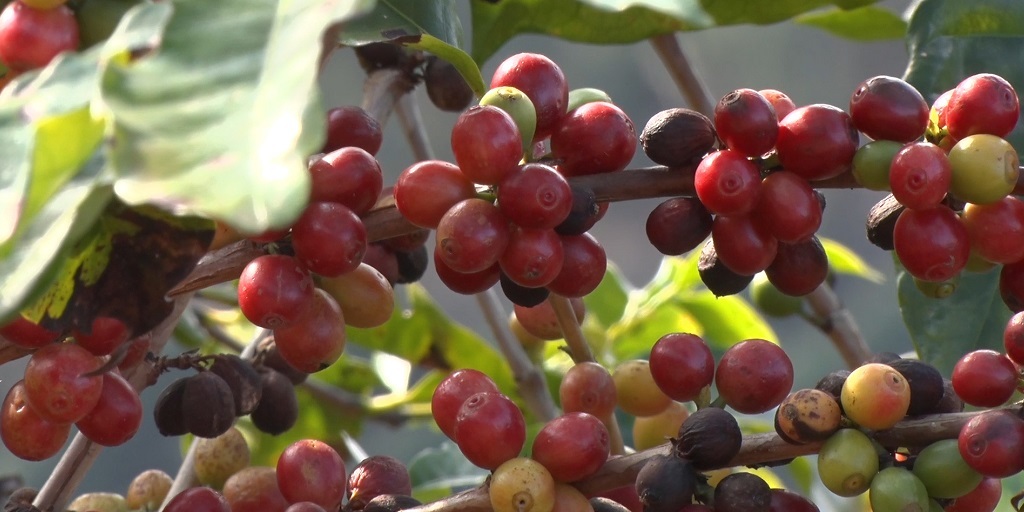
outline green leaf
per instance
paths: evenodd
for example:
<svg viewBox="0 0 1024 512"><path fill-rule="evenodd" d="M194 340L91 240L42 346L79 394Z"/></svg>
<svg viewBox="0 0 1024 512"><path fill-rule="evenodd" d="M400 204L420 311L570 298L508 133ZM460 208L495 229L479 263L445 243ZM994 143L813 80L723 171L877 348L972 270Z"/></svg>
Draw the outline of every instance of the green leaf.
<svg viewBox="0 0 1024 512"><path fill-rule="evenodd" d="M816 8L845 2L820 0L779 0L768 2L761 0L734 0L727 2L708 0L503 0L499 2L472 2L473 56L479 62L483 62L511 38L522 33L538 33L578 42L608 44L622 44L636 42L659 34L706 29L718 26L742 24L775 24Z"/></svg>
<svg viewBox="0 0 1024 512"><path fill-rule="evenodd" d="M457 47L448 44L428 34L423 34L417 42L408 43L407 46L432 53L438 57L453 64L470 86L477 98L482 97L487 91L489 87L485 82L477 65L471 56Z"/></svg>
<svg viewBox="0 0 1024 512"><path fill-rule="evenodd" d="M615 362L637 358L645 359L649 356L651 348L660 337L668 333L677 332L691 332L699 335L704 332L704 326L685 308L669 301L654 308L645 308L611 326L608 330L612 352Z"/></svg>
<svg viewBox="0 0 1024 512"><path fill-rule="evenodd" d="M101 166L98 161L94 161L57 192L25 226L20 232L18 238L0 246L0 307L0 323L4 322L42 294L53 281L57 270L62 262L72 251L72 247L88 234L113 196L111 187L97 185L97 179Z"/></svg>
<svg viewBox="0 0 1024 512"><path fill-rule="evenodd" d="M902 315L919 358L934 365L945 375L950 375L954 364L967 352L979 349L990 349L1002 351L1002 334L1011 313L1002 301L998 292L999 270L993 269L985 273L963 273L953 295L943 299L930 298L921 293L914 284L913 278L897 263L898 300Z"/></svg>
<svg viewBox="0 0 1024 512"><path fill-rule="evenodd" d="M332 25L364 13L373 2L322 2L315 0L227 0L210 3L202 0L183 0L172 3L141 4L127 13L103 50L109 56L101 81L101 97L114 118L111 159L118 178L114 190L129 204L157 203L178 211L195 212L222 220L244 232L255 233L288 225L297 218L307 203L310 183L305 159L320 148L324 135L324 111L318 98L317 79L322 35ZM116 51L140 53L136 43L149 40L159 47L136 58Z"/></svg>
<svg viewBox="0 0 1024 512"><path fill-rule="evenodd" d="M628 296L633 287L626 280L614 263L609 261L604 277L595 290L583 298L588 314L596 318L599 323L606 327L618 321L622 317L628 301Z"/></svg>
<svg viewBox="0 0 1024 512"><path fill-rule="evenodd" d="M716 297L709 290L686 294L678 298L677 303L703 327L703 338L715 350L722 351L743 340L754 338L759 338L778 343L778 337L770 325L746 300L737 295Z"/></svg>
<svg viewBox="0 0 1024 512"><path fill-rule="evenodd" d="M967 2L956 0L922 0L916 4L910 16L908 30L908 46L911 58L904 77L929 99L934 100L943 92L954 87L967 76L985 72L998 74L1009 81L1018 92L1024 90L1024 69L1017 58L1009 57L1024 54L1024 4L1016 0L978 0ZM1017 128L1007 138L1019 152L1024 151L1024 120L1018 120Z"/></svg>
<svg viewBox="0 0 1024 512"><path fill-rule="evenodd" d="M0 192L0 243L13 238L18 228L33 217L52 196L80 170L96 151L103 133L104 123L90 114L90 102L97 77L98 51L93 51L81 54L64 54L42 70L24 75L7 86L0 98Z"/></svg>
<svg viewBox="0 0 1024 512"><path fill-rule="evenodd" d="M452 490L480 485L487 478L489 472L472 464L461 452L455 444L449 441L444 441L438 448L427 448L418 453L409 463L408 467L413 490L413 496L425 503L452 494Z"/></svg>
<svg viewBox="0 0 1024 512"><path fill-rule="evenodd" d="M875 283L883 283L885 279L883 274L874 268L848 247L836 241L825 238L819 238L826 252L829 264L831 270L837 273L850 275L862 278Z"/></svg>
<svg viewBox="0 0 1024 512"><path fill-rule="evenodd" d="M900 16L885 8L874 6L868 6L852 10L834 9L822 11L816 11L800 15L794 18L795 22L801 24L819 28L837 36L858 41L875 41L897 39L904 37L906 33L907 24Z"/></svg>

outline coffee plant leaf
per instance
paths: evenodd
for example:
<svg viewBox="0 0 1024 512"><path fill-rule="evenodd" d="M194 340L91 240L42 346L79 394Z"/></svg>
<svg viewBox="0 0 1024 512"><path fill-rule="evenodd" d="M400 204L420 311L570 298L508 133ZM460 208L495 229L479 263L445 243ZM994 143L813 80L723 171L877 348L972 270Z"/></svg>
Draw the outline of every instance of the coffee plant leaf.
<svg viewBox="0 0 1024 512"><path fill-rule="evenodd" d="M187 0L168 5L169 17L157 16L155 4L145 4L128 12L104 49L110 57L104 64L100 88L102 103L112 120L109 159L117 178L114 191L129 204L155 203L177 212L189 212L219 219L247 234L285 227L297 218L308 202L310 182L306 159L323 145L325 116L316 82L323 33L336 24L364 13L372 5L368 2L338 2L258 0L233 0L211 3L200 0ZM125 48L129 53L112 51L117 43L133 39L118 34L141 34L150 30L152 49Z"/></svg>
<svg viewBox="0 0 1024 512"><path fill-rule="evenodd" d="M819 238L826 252L830 269L835 273L857 277L879 284L885 281L885 276L848 247L834 240L826 238Z"/></svg>
<svg viewBox="0 0 1024 512"><path fill-rule="evenodd" d="M625 310L629 297L629 293L633 290L633 286L626 280L619 269L613 262L609 261L604 277L596 289L584 297L588 318L593 317L604 327L609 326L621 319Z"/></svg>
<svg viewBox="0 0 1024 512"><path fill-rule="evenodd" d="M705 326L685 308L675 303L661 303L658 307L647 307L639 309L608 329L609 343L615 362L638 358L647 358L654 343L664 334L674 332L688 332L700 335L705 333Z"/></svg>
<svg viewBox="0 0 1024 512"><path fill-rule="evenodd" d="M737 343L747 339L758 338L777 343L779 338L770 325L758 311L745 299L738 295L717 297L707 289L682 295L677 298L677 304L696 319L703 328L703 338L716 353L720 353Z"/></svg>
<svg viewBox="0 0 1024 512"><path fill-rule="evenodd" d="M640 41L656 35L742 24L771 24L787 20L802 13L826 6L849 3L841 0L781 0L770 2L755 0L736 0L728 2L716 2L709 0L503 0L499 2L472 2L473 45L472 53L477 62L483 62L511 38L524 33L537 33L577 42L607 44L625 44Z"/></svg>
<svg viewBox="0 0 1024 512"><path fill-rule="evenodd" d="M871 5L849 10L839 8L810 12L796 16L793 22L821 29L836 36L852 40L865 42L898 39L905 37L907 26L906 21L897 14L888 9L878 6Z"/></svg>
<svg viewBox="0 0 1024 512"><path fill-rule="evenodd" d="M414 456L409 462L408 467L413 490L413 497L425 503L449 496L454 491L476 486L481 484L489 474L487 470L477 467L467 459L453 442L445 440L439 446L425 448Z"/></svg>
<svg viewBox="0 0 1024 512"><path fill-rule="evenodd" d="M1003 350L1003 331L1011 314L1001 299L998 290L999 268L983 273L963 273L952 296L941 299L927 297L916 288L912 277L897 263L897 288L900 310L919 358L934 365L945 375L950 375L954 364L967 352L979 349Z"/></svg>
<svg viewBox="0 0 1024 512"><path fill-rule="evenodd" d="M1009 81L1017 91L1024 91L1024 69L1017 59L1006 56L1024 53L1024 4L1014 0L980 0L969 2L953 0L923 0L916 3L909 19L907 38L910 59L904 78L920 90L928 101L933 101L945 91L953 88L963 79L976 73L995 73ZM1024 151L1024 120L1019 119L1016 127L1007 138L1019 152Z"/></svg>

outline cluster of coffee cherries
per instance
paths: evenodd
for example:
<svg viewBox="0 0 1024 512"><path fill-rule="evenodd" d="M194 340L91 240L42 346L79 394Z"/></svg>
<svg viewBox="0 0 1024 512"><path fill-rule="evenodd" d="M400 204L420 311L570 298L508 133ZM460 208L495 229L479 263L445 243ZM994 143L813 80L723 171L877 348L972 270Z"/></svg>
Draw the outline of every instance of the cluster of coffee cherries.
<svg viewBox="0 0 1024 512"><path fill-rule="evenodd" d="M79 27L74 12L66 5L66 0L15 0L6 5L0 15L0 60L9 72L4 77L5 83L18 74L45 66L59 54L63 52L77 50L79 45Z"/></svg>
<svg viewBox="0 0 1024 512"><path fill-rule="evenodd" d="M623 170L635 154L636 136L631 120L600 91L581 89L570 92L563 72L554 62L540 54L516 54L500 64L479 104L461 113L452 130L450 140L456 163L434 160L420 162L404 170L393 187L396 209L413 225L436 230L433 259L438 276L451 290L466 294L477 293L501 282L503 291L515 304L536 305L550 292L569 297L580 297L595 289L605 273L606 255L600 244L586 232L602 214L591 190L573 190L566 177Z"/></svg>
<svg viewBox="0 0 1024 512"><path fill-rule="evenodd" d="M851 98L851 111L860 130L875 139L859 149L853 160L853 175L864 188L892 191L890 196L876 207L868 221L869 235L878 246L892 250L923 292L940 299L953 292L962 271L985 271L1002 264L1001 289L1006 304L1015 311L1024 307L1020 274L1024 257L1024 202L1011 195L1019 175L1019 158L1013 147L1004 139L1017 125L1020 105L1015 90L1005 79L993 74L977 74L963 80L929 105L911 85L892 77L875 77L864 82Z"/></svg>
<svg viewBox="0 0 1024 512"><path fill-rule="evenodd" d="M33 351L25 370L23 379L10 388L0 408L0 438L11 453L25 460L38 461L52 457L63 447L73 426L95 443L106 446L117 446L133 438L141 423L142 405L136 390L120 373L134 368L147 353L149 342L146 338L129 339L131 335L127 326L118 319L102 316L95 319L89 328L76 328L67 333L53 332L20 315L0 328L0 336L17 346ZM116 352L117 359L109 357Z"/></svg>
<svg viewBox="0 0 1024 512"><path fill-rule="evenodd" d="M250 462L250 448L239 429L232 428L216 438L196 438L194 473L198 486L187 488L167 501L173 478L159 470L148 470L135 477L124 495L109 492L82 494L69 505L69 510L158 510L166 500L167 504L162 510L169 512L316 512L339 511L391 512L419 505L419 501L411 497L412 487L408 468L400 461L387 455L375 455L362 460L347 474L344 461L335 448L321 441L308 439L296 441L284 449L273 466L252 466Z"/></svg>

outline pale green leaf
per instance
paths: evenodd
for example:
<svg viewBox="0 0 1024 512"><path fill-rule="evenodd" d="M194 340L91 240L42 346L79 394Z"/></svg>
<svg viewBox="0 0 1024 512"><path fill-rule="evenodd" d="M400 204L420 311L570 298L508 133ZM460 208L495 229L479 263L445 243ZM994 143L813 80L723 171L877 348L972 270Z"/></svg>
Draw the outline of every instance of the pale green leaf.
<svg viewBox="0 0 1024 512"><path fill-rule="evenodd" d="M877 283L883 283L885 279L883 274L869 264L852 250L839 242L825 238L819 238L826 252L830 268L834 272L859 277Z"/></svg>
<svg viewBox="0 0 1024 512"><path fill-rule="evenodd" d="M868 6L852 10L834 9L819 11L815 11L800 15L794 18L794 22L824 30L834 35L857 41L877 41L904 38L908 24L897 14L885 8L876 6Z"/></svg>

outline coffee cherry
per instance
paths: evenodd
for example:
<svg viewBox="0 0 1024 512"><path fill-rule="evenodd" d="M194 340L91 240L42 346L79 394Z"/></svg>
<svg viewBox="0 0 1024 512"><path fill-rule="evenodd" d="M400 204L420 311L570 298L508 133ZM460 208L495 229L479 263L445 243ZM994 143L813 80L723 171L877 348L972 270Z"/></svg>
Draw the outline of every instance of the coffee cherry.
<svg viewBox="0 0 1024 512"><path fill-rule="evenodd" d="M314 503L307 501L300 502L296 502L291 504L284 512L326 512L326 509Z"/></svg>
<svg viewBox="0 0 1024 512"><path fill-rule="evenodd" d="M1010 143L995 135L980 134L968 136L958 141L949 151L949 159L952 171L952 179L949 191L958 198L969 203L986 204L998 201L1012 192L1019 175L1019 157Z"/></svg>
<svg viewBox="0 0 1024 512"><path fill-rule="evenodd" d="M20 1L15 1L6 5L0 15L0 59L9 69L19 72L44 67L60 53L77 50L79 42L78 24L72 10L64 4L51 9L42 9L31 7Z"/></svg>
<svg viewBox="0 0 1024 512"><path fill-rule="evenodd" d="M927 128L929 112L929 106L919 91L908 83L898 78L883 75L870 78L861 83L851 96L849 108L852 120L856 128L872 139L883 139L906 143L914 141L922 136Z"/></svg>
<svg viewBox="0 0 1024 512"><path fill-rule="evenodd" d="M102 375L102 388L99 401L86 415L75 423L80 432L90 440L100 445L109 447L123 445L136 434L142 422L143 410L142 403L137 392L128 381L116 373L108 372Z"/></svg>
<svg viewBox="0 0 1024 512"><path fill-rule="evenodd" d="M959 397L969 404L981 407L996 407L1005 403L1016 391L1020 377L1017 368L1005 354L986 349L976 350L964 355L955 365L951 377L954 389Z"/></svg>
<svg viewBox="0 0 1024 512"><path fill-rule="evenodd" d="M24 382L26 397L33 409L39 416L55 423L72 423L81 419L96 406L102 393L103 379L98 375L87 375L100 367L100 360L85 349L77 345L64 343L48 345L34 352L25 369Z"/></svg>
<svg viewBox="0 0 1024 512"><path fill-rule="evenodd" d="M495 106L479 105L471 108L460 115L451 132L451 145L455 160L461 171L474 183L496 185L515 171L522 156L523 150L519 129L511 116L503 110Z"/></svg>
<svg viewBox="0 0 1024 512"><path fill-rule="evenodd" d="M205 487L193 487L184 490L178 494L162 509L166 512L188 512L192 511L217 512L231 512L238 509L234 509L227 499L220 493L212 489ZM155 508L159 508L160 503L158 502Z"/></svg>
<svg viewBox="0 0 1024 512"><path fill-rule="evenodd" d="M1009 320L1004 330L1004 349L1006 354L1016 365L1020 365L1024 358L1024 314L1014 314Z"/></svg>
<svg viewBox="0 0 1024 512"><path fill-rule="evenodd" d="M793 172L810 181L815 181L833 177L848 169L858 145L859 136L851 118L847 113L833 106L821 104L817 104L798 108L781 120L776 147L780 161L786 170Z"/></svg>
<svg viewBox="0 0 1024 512"><path fill-rule="evenodd" d="M597 471L608 458L610 446L609 434L604 424L595 416L582 412L571 412L555 418L545 424L536 436L531 449L531 457L542 464L557 482L573 482L583 479Z"/></svg>
<svg viewBox="0 0 1024 512"><path fill-rule="evenodd" d="M818 454L817 469L822 482L830 491L840 496L847 497L857 496L868 489L872 480L879 470L879 459L871 440L868 436L856 429L844 428L832 435L822 446Z"/></svg>
<svg viewBox="0 0 1024 512"><path fill-rule="evenodd" d="M313 299L314 283L308 270L293 257L281 254L259 256L246 265L239 279L238 290L238 300L240 309L249 321L258 326L270 329L281 327L297 320L308 308Z"/></svg>
<svg viewBox="0 0 1024 512"><path fill-rule="evenodd" d="M72 333L76 343L95 355L102 356L110 354L128 340L130 333L126 324L121 320L113 317L99 316L92 320L89 331L74 329Z"/></svg>
<svg viewBox="0 0 1024 512"><path fill-rule="evenodd" d="M1012 411L1003 409L984 412L970 419L961 430L958 439L960 453L966 463L977 472L990 477L1003 478L1017 473L1024 469L1024 451L1020 450L1024 443L1024 421Z"/></svg>
<svg viewBox="0 0 1024 512"><path fill-rule="evenodd" d="M882 430L890 428L906 416L911 396L910 386L902 374L887 364L875 363L867 363L853 370L843 385L841 397L844 412L852 421L865 428L876 430Z"/></svg>
<svg viewBox="0 0 1024 512"><path fill-rule="evenodd" d="M531 100L521 91L513 87L497 87L489 90L479 101L479 105L496 107L507 113L514 122L521 137L521 154L530 154L532 150L534 135L536 128L536 110Z"/></svg>
<svg viewBox="0 0 1024 512"><path fill-rule="evenodd" d="M41 348L58 340L59 333L48 330L31 321L19 314L7 323L0 327L0 336L12 343L21 347L30 349Z"/></svg>
<svg viewBox="0 0 1024 512"><path fill-rule="evenodd" d="M481 392L500 393L496 385L485 373L472 369L461 369L453 372L443 379L434 390L431 400L431 411L434 421L445 435L454 440L456 419L459 411L464 402L470 397Z"/></svg>
<svg viewBox="0 0 1024 512"><path fill-rule="evenodd" d="M966 229L953 211L943 205L924 210L905 210L900 213L893 230L894 247L899 260L912 276L928 281L944 281L950 279L964 268L970 253L969 236Z"/></svg>
<svg viewBox="0 0 1024 512"><path fill-rule="evenodd" d="M749 89L737 89L721 98L714 109L714 124L720 139L730 149L752 158L756 158L770 151L775 145L779 130L779 120L770 102L756 91Z"/></svg>
<svg viewBox="0 0 1024 512"><path fill-rule="evenodd" d="M710 235L712 224L712 215L699 199L690 197L679 197L666 200L653 209L647 219L645 227L648 239L659 252L666 255L681 255L694 249Z"/></svg>
<svg viewBox="0 0 1024 512"><path fill-rule="evenodd" d="M562 268L557 277L546 286L551 292L565 297L574 298L582 297L594 291L601 282L605 274L607 266L607 257L604 249L596 239L588 233L576 236L561 236L563 252L563 263Z"/></svg>
<svg viewBox="0 0 1024 512"><path fill-rule="evenodd" d="M883 191L888 191L890 187L889 174L892 160L904 145L900 143L888 140L875 140L863 145L856 151L852 163L852 174L857 183L870 190Z"/></svg>
<svg viewBox="0 0 1024 512"><path fill-rule="evenodd" d="M603 211L594 194L593 189L570 185L572 193L572 206L568 215L555 229L560 235L570 236L581 235L585 233L598 222L603 215Z"/></svg>
<svg viewBox="0 0 1024 512"><path fill-rule="evenodd" d="M803 444L816 441L822 441L828 438L840 428L842 417L842 412L836 400L826 392L815 389L804 389L789 395L780 405L776 412L775 419L775 429L782 439L793 444Z"/></svg>
<svg viewBox="0 0 1024 512"><path fill-rule="evenodd" d="M202 371L187 379L182 393L181 404L185 426L188 432L199 437L211 438L219 436L228 430L233 425L235 417L235 407L232 392L227 383L217 375L208 371Z"/></svg>
<svg viewBox="0 0 1024 512"><path fill-rule="evenodd" d="M324 290L317 288L314 292L314 297L304 314L288 325L274 329L275 343L282 358L295 368L306 373L313 373L326 369L337 361L343 352L346 344L345 319L336 301Z"/></svg>
<svg viewBox="0 0 1024 512"><path fill-rule="evenodd" d="M760 173L756 165L740 152L731 150L722 150L706 156L697 167L694 176L694 185L697 196L707 209L717 215L739 215L747 213L755 206L761 187Z"/></svg>
<svg viewBox="0 0 1024 512"><path fill-rule="evenodd" d="M465 457L479 467L493 470L503 463L518 456L525 442L526 436L526 426L524 417L521 411L512 400L502 394L485 392L470 396L460 407L454 426L454 439Z"/></svg>
<svg viewBox="0 0 1024 512"><path fill-rule="evenodd" d="M278 435L290 429L296 422L298 418L298 403L293 384L284 374L265 367L260 373L262 386L262 395L259 403L250 416L254 426L261 431L273 435Z"/></svg>
<svg viewBox="0 0 1024 512"><path fill-rule="evenodd" d="M291 503L309 501L317 504L328 510L335 510L340 504L346 493L345 465L341 457L332 447L318 440L306 439L291 444L281 454L276 464L276 477L278 486L283 496Z"/></svg>
<svg viewBox="0 0 1024 512"><path fill-rule="evenodd" d="M795 104L789 96L783 92L775 89L762 89L757 92L767 100L772 106L776 114L777 119L780 121L797 108Z"/></svg>
<svg viewBox="0 0 1024 512"><path fill-rule="evenodd" d="M189 433L184 421L184 416L182 411L183 395L187 378L180 378L164 388L158 397L154 409L154 421L160 434L164 436L177 436Z"/></svg>
<svg viewBox="0 0 1024 512"><path fill-rule="evenodd" d="M789 394L793 383L793 364L782 348L775 344L763 339L749 339L732 346L720 358L716 372L715 385L721 397L727 404L738 412L749 414L756 414L773 409Z"/></svg>
<svg viewBox="0 0 1024 512"><path fill-rule="evenodd" d="M68 510L83 511L98 510L96 511L113 510L124 510L127 508L125 498L120 494L109 492L91 492L80 495L71 502L68 506ZM217 508L211 508L210 510L219 512Z"/></svg>
<svg viewBox="0 0 1024 512"><path fill-rule="evenodd" d="M715 487L714 496L715 512L769 512L771 500L771 491L767 483L760 477L754 474L745 472L737 472L724 477Z"/></svg>
<svg viewBox="0 0 1024 512"><path fill-rule="evenodd" d="M637 136L632 122L624 112L613 104L605 102L594 102L585 104L566 114L561 118L551 135L551 148L553 156L562 160L557 167L564 176L578 176L614 172L624 169L634 156L637 144Z"/></svg>
<svg viewBox="0 0 1024 512"><path fill-rule="evenodd" d="M375 157L361 148L349 146L328 153L311 164L309 170L312 181L310 201L314 203L321 202L337 203L346 207L359 216L366 214L378 200L383 188L383 174Z"/></svg>
<svg viewBox="0 0 1024 512"><path fill-rule="evenodd" d="M396 495L385 494L378 496L366 503L363 512L397 512L416 507L423 503L410 496Z"/></svg>
<svg viewBox="0 0 1024 512"><path fill-rule="evenodd" d="M365 504L382 495L412 495L412 486L408 470L402 462L392 457L384 455L376 455L367 458L360 462L353 470L348 480L347 502L349 507L355 509L365 508Z"/></svg>
<svg viewBox="0 0 1024 512"><path fill-rule="evenodd" d="M672 455L658 455L648 460L638 473L635 485L638 494L646 512L676 512L683 506L691 502L696 485L696 472L688 460Z"/></svg>
<svg viewBox="0 0 1024 512"><path fill-rule="evenodd" d="M327 119L326 140L321 153L331 153L341 148L352 146L362 149L371 155L376 155L382 145L383 135L380 123L359 106L343 106L330 109L327 113Z"/></svg>
<svg viewBox="0 0 1024 512"><path fill-rule="evenodd" d="M250 466L232 475L224 484L223 496L229 502L231 512L283 512L289 505L279 487L275 468L263 466Z"/></svg>
<svg viewBox="0 0 1024 512"><path fill-rule="evenodd" d="M361 220L351 209L339 203L323 202L310 203L292 228L292 245L297 259L312 272L329 277L341 275L355 270L362 261L367 245L366 229Z"/></svg>
<svg viewBox="0 0 1024 512"><path fill-rule="evenodd" d="M667 408L673 400L660 389L653 378L649 361L636 359L623 362L616 366L612 374L615 385L618 405L624 411L635 416L649 416L657 414Z"/></svg>
<svg viewBox="0 0 1024 512"><path fill-rule="evenodd" d="M705 407L688 416L679 428L678 439L673 441L673 452L692 462L694 468L700 470L714 469L726 466L739 452L742 442L742 433L735 417L723 409L715 407Z"/></svg>
<svg viewBox="0 0 1024 512"><path fill-rule="evenodd" d="M806 180L789 171L777 171L770 174L763 179L752 215L761 227L781 242L792 243L804 241L811 237L820 227L822 215L822 206L816 193Z"/></svg>
<svg viewBox="0 0 1024 512"><path fill-rule="evenodd" d="M510 233L508 222L497 207L485 200L473 198L464 200L451 207L439 221L435 239L440 258L453 270L465 273L481 272L497 262L508 244Z"/></svg>
<svg viewBox="0 0 1024 512"><path fill-rule="evenodd" d="M1024 202L1014 196L1008 196L987 205L968 204L964 207L961 219L968 233L972 251L985 260L996 263L1010 263L1024 259Z"/></svg>
<svg viewBox="0 0 1024 512"><path fill-rule="evenodd" d="M913 473L921 480L931 497L948 499L957 498L966 494L975 488L982 480L982 475L967 465L960 453L957 439L946 439L934 442L923 449L916 457L913 468Z"/></svg>
<svg viewBox="0 0 1024 512"><path fill-rule="evenodd" d="M393 191L396 207L403 217L411 223L422 228L436 229L441 219L451 207L463 200L475 197L474 183L453 164L437 160L424 160L406 168L399 176L394 186Z"/></svg>
<svg viewBox="0 0 1024 512"><path fill-rule="evenodd" d="M993 512L997 507L1001 497L1002 489L1001 479L989 477L983 477L982 481L973 490L958 498L953 499L945 508L945 512Z"/></svg>
<svg viewBox="0 0 1024 512"><path fill-rule="evenodd" d="M708 345L698 335L687 333L671 333L663 336L652 347L649 360L651 374L660 389L674 400L683 402L695 400L702 390L711 384L714 378L715 360Z"/></svg>
<svg viewBox="0 0 1024 512"><path fill-rule="evenodd" d="M452 112L460 112L470 106L474 98L474 92L456 67L449 62L434 56L428 56L426 65L424 69L424 84L428 97L433 105L441 110Z"/></svg>
<svg viewBox="0 0 1024 512"><path fill-rule="evenodd" d="M717 297L737 294L746 289L753 279L753 275L745 275L735 272L726 266L719 258L713 240L708 240L702 247L697 266L699 276L703 284Z"/></svg>
<svg viewBox="0 0 1024 512"><path fill-rule="evenodd" d="M527 95L537 110L537 125L533 141L540 141L551 135L560 119L565 115L569 93L566 78L557 64L543 55L532 53L521 53L512 56L500 63L491 79L490 88L505 86L514 87Z"/></svg>
<svg viewBox="0 0 1024 512"><path fill-rule="evenodd" d="M889 467L878 472L872 480L869 491L869 499L873 510L879 511L888 510L925 510L929 509L928 493L923 483L910 471L905 468L897 467Z"/></svg>
<svg viewBox="0 0 1024 512"><path fill-rule="evenodd" d="M243 416L252 412L259 402L262 392L259 374L250 362L232 354L217 354L209 370L223 379L231 389L235 405L235 416Z"/></svg>
<svg viewBox="0 0 1024 512"><path fill-rule="evenodd" d="M892 160L889 174L890 188L898 201L907 207L913 209L927 209L939 205L950 186L952 179L951 165L945 151L933 144L926 142L905 145Z"/></svg>
<svg viewBox="0 0 1024 512"><path fill-rule="evenodd" d="M504 276L518 285L530 288L539 288L547 285L557 276L563 265L564 256L560 236L552 229L525 229L517 227L510 231L507 245L498 262Z"/></svg>
<svg viewBox="0 0 1024 512"><path fill-rule="evenodd" d="M825 249L816 236L800 242L778 244L775 256L770 265L765 269L764 274L774 287L784 294L795 297L807 295L825 283L829 274L829 263Z"/></svg>
<svg viewBox="0 0 1024 512"><path fill-rule="evenodd" d="M820 512L819 508L806 498L793 492L783 489L771 489L771 499L769 509L770 512Z"/></svg>
<svg viewBox="0 0 1024 512"><path fill-rule="evenodd" d="M614 381L607 369L595 362L581 362L572 366L565 374L560 384L559 395L562 408L566 413L575 412L584 412L601 419L611 417L614 411L617 399L617 394Z"/></svg>
<svg viewBox="0 0 1024 512"><path fill-rule="evenodd" d="M495 469L490 479L488 490L490 504L495 512L541 512L553 510L555 498L555 482L545 467L534 460L526 458L515 458L507 461Z"/></svg>
<svg viewBox="0 0 1024 512"><path fill-rule="evenodd" d="M942 397L944 392L944 383L940 372L933 365L914 359L899 359L886 364L898 371L907 381L910 387L911 398L908 410L908 415L917 415L931 413Z"/></svg>
<svg viewBox="0 0 1024 512"><path fill-rule="evenodd" d="M750 276L766 269L774 259L779 245L777 239L758 225L751 216L719 216L714 219L712 227L712 237L717 255L723 264L737 274Z"/></svg>
<svg viewBox="0 0 1024 512"><path fill-rule="evenodd" d="M643 150L650 159L656 163L670 167L683 167L697 162L714 147L717 137L714 125L707 117L696 111L684 108L676 108L661 111L649 119L640 136L640 140Z"/></svg>
<svg viewBox="0 0 1024 512"><path fill-rule="evenodd" d="M501 181L497 191L498 208L507 219L524 228L546 229L555 228L567 219L573 207L573 191L566 179L552 167L538 163L527 163Z"/></svg>
<svg viewBox="0 0 1024 512"><path fill-rule="evenodd" d="M1016 126L1020 110L1018 97L1011 84L998 75L984 73L971 76L963 80L954 88L944 112L945 116L945 124L951 136L958 140L977 134L989 134L1001 137L1008 135Z"/></svg>
<svg viewBox="0 0 1024 512"><path fill-rule="evenodd" d="M194 441L196 445L195 454L195 474L198 481L202 484L218 489L222 488L229 477L250 465L250 449L241 432L237 428L233 427L215 438L198 438Z"/></svg>
<svg viewBox="0 0 1024 512"><path fill-rule="evenodd" d="M158 509L165 499L173 483L172 477L162 470L156 469L151 469L142 472L132 480L125 495L125 501L128 509L140 509L153 510Z"/></svg>
<svg viewBox="0 0 1024 512"><path fill-rule="evenodd" d="M70 433L70 424L53 422L44 418L36 412L27 399L24 382L23 379L10 388L0 408L0 439L8 450L17 457L30 461L41 461L56 455L64 445Z"/></svg>

